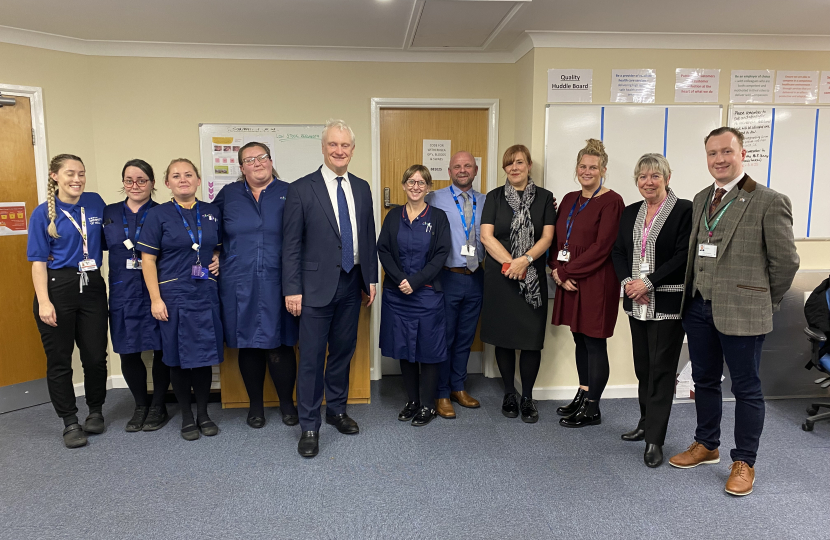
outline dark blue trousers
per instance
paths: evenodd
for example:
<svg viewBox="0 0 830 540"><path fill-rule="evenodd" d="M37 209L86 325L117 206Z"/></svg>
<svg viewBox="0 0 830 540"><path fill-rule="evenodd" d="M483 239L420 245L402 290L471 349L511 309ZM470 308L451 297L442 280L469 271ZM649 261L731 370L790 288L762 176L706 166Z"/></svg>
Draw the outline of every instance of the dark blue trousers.
<svg viewBox="0 0 830 540"><path fill-rule="evenodd" d="M319 431L321 424L320 410L325 390L328 415L345 414L349 385L350 363L356 347L358 323L362 298L360 284L361 275L359 266L355 266L350 273L341 271L336 292L331 302L323 307L310 307L303 304L299 324L299 358L297 388L298 411L302 431ZM327 346L329 355L326 360Z"/></svg>
<svg viewBox="0 0 830 540"><path fill-rule="evenodd" d="M469 275L455 273L445 269L441 273L441 282L444 294L444 303L446 322L447 361L439 363L439 381L435 399L449 398L451 391L462 391L467 377L467 365L479 318L482 304L484 271L480 268L477 272Z"/></svg>
<svg viewBox="0 0 830 540"><path fill-rule="evenodd" d="M723 334L716 329L713 321L711 303L696 295L686 310L683 320L683 327L687 334L694 386L697 417L697 427L694 439L711 451L720 445L720 426L722 414L722 402L721 381L724 359L729 369L732 385L731 389L736 401L734 435L736 447L730 453L732 461L743 461L754 467L765 415L765 407L759 374L761 354L765 335L751 336L732 336Z"/></svg>

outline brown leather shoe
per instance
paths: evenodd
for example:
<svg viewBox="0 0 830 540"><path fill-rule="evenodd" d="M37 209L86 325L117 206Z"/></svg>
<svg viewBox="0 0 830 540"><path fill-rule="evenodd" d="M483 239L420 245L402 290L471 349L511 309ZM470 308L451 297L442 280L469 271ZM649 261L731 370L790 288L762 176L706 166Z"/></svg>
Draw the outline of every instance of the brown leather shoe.
<svg viewBox="0 0 830 540"><path fill-rule="evenodd" d="M456 414L452 405L449 398L445 398L435 399L435 409L437 414L443 418L448 419L456 419Z"/></svg>
<svg viewBox="0 0 830 540"><path fill-rule="evenodd" d="M669 461L670 465L679 468L692 468L702 464L714 464L719 463L719 449L710 450L698 442L694 442L687 450L672 457Z"/></svg>
<svg viewBox="0 0 830 540"><path fill-rule="evenodd" d="M734 461L731 467L731 473L725 485L725 491L731 495L740 496L744 496L749 494L753 491L753 487L755 479L755 474L754 467L750 467L746 462L740 461Z"/></svg>
<svg viewBox="0 0 830 540"><path fill-rule="evenodd" d="M451 392L450 399L458 403L463 407L468 408L479 408L480 404L478 400L469 395L466 391L462 390L463 391Z"/></svg>

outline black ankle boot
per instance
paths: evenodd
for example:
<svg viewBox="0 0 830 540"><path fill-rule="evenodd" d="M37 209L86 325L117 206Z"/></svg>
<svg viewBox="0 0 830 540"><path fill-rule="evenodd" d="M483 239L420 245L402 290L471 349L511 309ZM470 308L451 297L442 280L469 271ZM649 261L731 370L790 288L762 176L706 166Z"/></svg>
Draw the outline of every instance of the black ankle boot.
<svg viewBox="0 0 830 540"><path fill-rule="evenodd" d="M578 409L570 416L560 419L559 424L565 427L579 428L591 425L596 425L601 424L601 415L599 409L598 401L589 401L585 399Z"/></svg>
<svg viewBox="0 0 830 540"><path fill-rule="evenodd" d="M644 455L644 462L648 467L653 468L659 467L662 464L663 460L662 446L657 444L647 443Z"/></svg>
<svg viewBox="0 0 830 540"><path fill-rule="evenodd" d="M573 414L580 406L585 399L586 393L582 388L579 388L576 394L571 403L565 406L560 407L556 409L556 413L561 416L569 416Z"/></svg>

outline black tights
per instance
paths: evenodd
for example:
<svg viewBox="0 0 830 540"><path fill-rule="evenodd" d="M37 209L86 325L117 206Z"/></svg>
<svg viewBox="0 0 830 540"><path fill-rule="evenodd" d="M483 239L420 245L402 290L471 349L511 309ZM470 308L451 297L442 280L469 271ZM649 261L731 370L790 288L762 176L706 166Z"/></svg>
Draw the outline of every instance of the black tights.
<svg viewBox="0 0 830 540"><path fill-rule="evenodd" d="M295 352L293 346L283 345L274 349L240 348L238 360L239 368L248 394L250 405L248 417L264 417L264 388L266 364L279 399L282 414L297 415L297 409L294 403L294 391L297 366Z"/></svg>
<svg viewBox="0 0 830 540"><path fill-rule="evenodd" d="M601 397L609 378L610 371L607 350L607 339L590 337L580 333L572 333L576 346L576 362L580 386L588 386L587 399L591 401L598 401Z"/></svg>
<svg viewBox="0 0 830 540"><path fill-rule="evenodd" d="M427 406L431 408L434 401L438 383L439 364L433 363L419 363L401 359L400 364L404 384L407 394L408 402L414 402L420 405ZM420 366L420 376L419 373L419 364Z"/></svg>
<svg viewBox="0 0 830 540"><path fill-rule="evenodd" d="M194 423L193 413L191 407L191 387L197 404L197 420L199 424L209 420L207 409L212 378L212 366L207 366L198 368L186 369L179 367L170 367L170 373L173 389L181 408L182 422L183 427Z"/></svg>
<svg viewBox="0 0 830 540"><path fill-rule="evenodd" d="M541 350L520 350L520 365L519 365L522 388L522 397L532 399L532 390L539 372L541 360ZM495 355L498 367L502 377L506 394L511 394L516 392L514 381L516 362L515 350L499 347L495 347Z"/></svg>
<svg viewBox="0 0 830 540"><path fill-rule="evenodd" d="M137 407L158 407L164 405L166 393L170 384L170 368L162 360L163 352L159 350L154 350L152 369L153 393L152 400L148 405L147 386L147 370L140 353L121 354L121 367L124 378L134 398Z"/></svg>

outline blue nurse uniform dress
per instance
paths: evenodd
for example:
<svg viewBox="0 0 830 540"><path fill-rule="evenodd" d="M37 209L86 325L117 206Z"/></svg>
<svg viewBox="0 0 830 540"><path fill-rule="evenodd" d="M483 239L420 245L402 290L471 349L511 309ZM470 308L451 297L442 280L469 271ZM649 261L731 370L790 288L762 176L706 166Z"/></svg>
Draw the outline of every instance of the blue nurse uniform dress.
<svg viewBox="0 0 830 540"><path fill-rule="evenodd" d="M223 232L219 286L225 341L228 347L239 348L274 349L282 345L294 346L298 339L298 320L287 312L282 289L282 238L283 212L289 183L276 178L260 193L258 202L244 180L227 185L219 192L214 202L223 217Z"/></svg>
<svg viewBox="0 0 830 540"><path fill-rule="evenodd" d="M217 281L211 273L207 279L191 279L192 266L197 263L197 254L192 247L193 242L184 225L183 218L187 220L193 235L198 241L197 222L197 212L201 222L202 236L199 252L200 263L206 268L211 262L213 251L220 246L221 230L221 213L216 205L198 201L189 209L180 207L181 216L176 208L177 203L171 201L150 209L136 249L157 256L157 268L160 294L168 312L168 321L159 321L164 363L169 366L189 369L219 364L223 359L223 339Z"/></svg>

